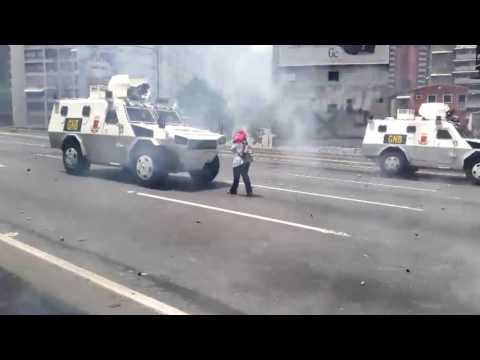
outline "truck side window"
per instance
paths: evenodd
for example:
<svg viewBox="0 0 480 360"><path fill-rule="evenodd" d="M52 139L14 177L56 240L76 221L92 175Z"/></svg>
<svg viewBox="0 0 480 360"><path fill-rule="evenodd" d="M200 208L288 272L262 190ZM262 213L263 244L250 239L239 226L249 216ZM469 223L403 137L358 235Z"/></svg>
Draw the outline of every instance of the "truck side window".
<svg viewBox="0 0 480 360"><path fill-rule="evenodd" d="M85 117L89 117L90 115L91 110L90 106L84 106L82 109L82 116Z"/></svg>
<svg viewBox="0 0 480 360"><path fill-rule="evenodd" d="M437 133L437 139L452 139L452 137L449 132L448 130L438 130Z"/></svg>
<svg viewBox="0 0 480 360"><path fill-rule="evenodd" d="M387 126L385 125L380 125L378 128L378 132L382 132L383 133L387 131Z"/></svg>
<svg viewBox="0 0 480 360"><path fill-rule="evenodd" d="M416 126L407 126L407 133L416 133Z"/></svg>
<svg viewBox="0 0 480 360"><path fill-rule="evenodd" d="M68 116L68 106L62 106L61 109L60 113L62 114L60 115L65 117Z"/></svg>
<svg viewBox="0 0 480 360"><path fill-rule="evenodd" d="M117 115L115 110L108 110L106 116L105 122L108 124L117 124L118 122L118 120Z"/></svg>

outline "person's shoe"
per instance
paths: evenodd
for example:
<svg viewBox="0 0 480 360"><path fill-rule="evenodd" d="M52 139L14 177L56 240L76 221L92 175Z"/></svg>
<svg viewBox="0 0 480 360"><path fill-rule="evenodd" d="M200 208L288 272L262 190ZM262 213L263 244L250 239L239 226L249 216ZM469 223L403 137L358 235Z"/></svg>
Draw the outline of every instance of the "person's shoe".
<svg viewBox="0 0 480 360"><path fill-rule="evenodd" d="M246 197L247 196L248 197L252 197L253 195L252 191L251 193L247 193Z"/></svg>
<svg viewBox="0 0 480 360"><path fill-rule="evenodd" d="M227 194L232 195L237 195L237 193L235 192L227 191Z"/></svg>

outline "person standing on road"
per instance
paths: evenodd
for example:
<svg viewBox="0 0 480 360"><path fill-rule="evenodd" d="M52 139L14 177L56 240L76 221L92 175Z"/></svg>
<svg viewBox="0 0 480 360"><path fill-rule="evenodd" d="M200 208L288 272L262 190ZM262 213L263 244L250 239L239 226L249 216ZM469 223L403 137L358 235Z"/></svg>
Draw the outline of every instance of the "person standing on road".
<svg viewBox="0 0 480 360"><path fill-rule="evenodd" d="M250 148L247 141L247 135L244 130L240 130L234 135L233 144L231 150L234 154L233 163L233 183L230 189L229 194L236 195L239 183L240 177L241 176L245 185L247 196L253 196L253 191L251 185L250 179L248 174L250 165L253 160Z"/></svg>

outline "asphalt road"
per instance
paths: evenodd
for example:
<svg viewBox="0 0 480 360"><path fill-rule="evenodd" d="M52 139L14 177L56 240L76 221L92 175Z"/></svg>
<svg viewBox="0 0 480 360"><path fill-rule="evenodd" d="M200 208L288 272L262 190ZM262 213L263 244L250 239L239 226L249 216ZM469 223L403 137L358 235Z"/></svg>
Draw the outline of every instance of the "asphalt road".
<svg viewBox="0 0 480 360"><path fill-rule="evenodd" d="M14 287L27 286L26 295L52 305L26 307L20 311L0 297L0 313L39 313L148 314L161 313L164 305L185 313L194 314L457 314L480 313L480 257L478 212L480 188L469 184L464 177L424 172L412 179L389 179L381 177L373 164L363 161L329 158L313 161L259 155L250 171L256 197L246 198L242 187L238 196L227 195L231 172L230 155L221 154L222 168L216 181L207 188L195 188L186 174L173 175L166 186L154 189L141 188L119 169L94 166L87 177L70 176L64 172L59 152L51 149L43 135L0 134L0 275L0 293L8 292L7 301L17 303ZM150 301L134 298L139 294ZM20 244L31 246L26 251Z"/></svg>

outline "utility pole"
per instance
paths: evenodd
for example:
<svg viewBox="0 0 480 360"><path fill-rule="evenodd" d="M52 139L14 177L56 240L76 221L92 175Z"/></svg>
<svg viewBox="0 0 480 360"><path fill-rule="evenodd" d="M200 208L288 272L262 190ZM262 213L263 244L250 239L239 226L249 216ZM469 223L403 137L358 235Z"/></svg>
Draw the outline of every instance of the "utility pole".
<svg viewBox="0 0 480 360"><path fill-rule="evenodd" d="M160 60L160 47L159 45L155 45L156 63L156 82L157 100L160 96L160 64L159 66Z"/></svg>

